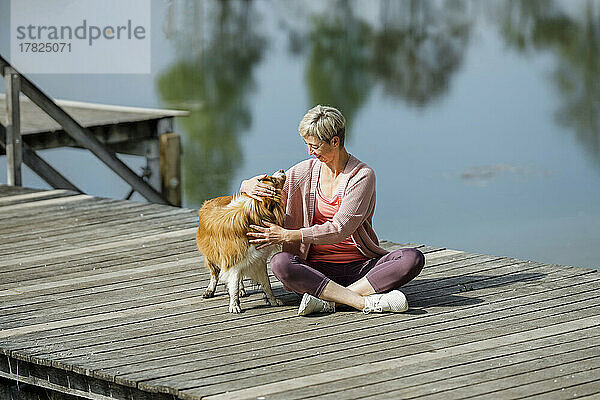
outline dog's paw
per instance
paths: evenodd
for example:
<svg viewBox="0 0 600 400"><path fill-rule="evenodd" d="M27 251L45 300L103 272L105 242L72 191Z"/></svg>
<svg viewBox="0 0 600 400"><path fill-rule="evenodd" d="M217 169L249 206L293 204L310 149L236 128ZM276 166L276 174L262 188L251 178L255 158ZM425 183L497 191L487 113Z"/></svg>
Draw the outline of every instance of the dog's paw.
<svg viewBox="0 0 600 400"><path fill-rule="evenodd" d="M236 304L230 304L229 308L229 312L232 313L237 314L241 313L241 309L240 305Z"/></svg>
<svg viewBox="0 0 600 400"><path fill-rule="evenodd" d="M214 290L212 290L206 289L202 296L204 298L210 298L214 297Z"/></svg>
<svg viewBox="0 0 600 400"><path fill-rule="evenodd" d="M272 306L281 306L284 304L283 301L276 298L272 300L268 298L266 298L267 305L268 304Z"/></svg>

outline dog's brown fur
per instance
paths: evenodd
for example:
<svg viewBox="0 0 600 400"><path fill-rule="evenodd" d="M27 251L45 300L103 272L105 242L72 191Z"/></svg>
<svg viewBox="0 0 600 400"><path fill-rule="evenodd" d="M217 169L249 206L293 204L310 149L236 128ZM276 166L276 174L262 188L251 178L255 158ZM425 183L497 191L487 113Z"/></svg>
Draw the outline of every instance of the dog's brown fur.
<svg viewBox="0 0 600 400"><path fill-rule="evenodd" d="M253 199L243 193L235 196L226 196L205 201L199 212L199 225L196 236L196 240L199 251L204 255L204 263L210 274L210 282L203 296L206 298L214 296L216 286L220 277L225 279L227 283L230 299L229 311L233 313L241 312L239 295L243 290L242 278L247 277L260 284L267 297L268 302L272 305L281 304L274 296L269 282L266 265L267 260L274 251L273 246L257 250L255 245L250 245L246 233L251 230L250 225L263 225L262 221L268 221L282 226L285 213L281 193L285 179L285 175L282 170L272 175L261 179L262 182L277 189L278 193L275 198L263 197L261 201Z"/></svg>

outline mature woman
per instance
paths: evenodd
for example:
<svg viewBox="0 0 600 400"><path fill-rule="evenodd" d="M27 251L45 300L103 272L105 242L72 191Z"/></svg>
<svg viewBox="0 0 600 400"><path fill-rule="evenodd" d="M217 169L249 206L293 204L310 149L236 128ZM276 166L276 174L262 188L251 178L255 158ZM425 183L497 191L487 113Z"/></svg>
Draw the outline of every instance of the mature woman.
<svg viewBox="0 0 600 400"><path fill-rule="evenodd" d="M300 162L289 169L282 195L286 205L284 228L265 221L265 227L253 226L256 232L249 232L250 242L260 247L282 243L283 251L274 255L270 262L273 273L284 285L286 289L304 295L298 311L299 316L317 312L334 312L336 304L344 304L366 312L402 312L409 308L403 293L396 289L416 277L423 268L425 259L418 249L401 249L389 252L379 246L379 241L372 227L372 219L375 207L375 174L371 168L346 151L344 146L345 132L345 119L337 109L319 105L307 112L300 123L298 131L308 147L308 153L316 157ZM240 190L255 198L275 195L272 188L259 182L261 175L242 182Z"/></svg>

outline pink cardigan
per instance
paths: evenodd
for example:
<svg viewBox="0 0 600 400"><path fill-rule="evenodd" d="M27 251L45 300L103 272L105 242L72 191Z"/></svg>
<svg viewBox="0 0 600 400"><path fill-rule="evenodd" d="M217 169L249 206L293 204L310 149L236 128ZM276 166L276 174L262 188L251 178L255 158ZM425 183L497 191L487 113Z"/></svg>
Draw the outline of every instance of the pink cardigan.
<svg viewBox="0 0 600 400"><path fill-rule="evenodd" d="M282 192L286 207L284 226L287 229L300 229L302 236L302 243L284 243L283 250L307 260L310 244L331 244L338 243L350 236L361 253L370 258L386 255L388 251L380 247L378 239L372 227L372 218L374 213L376 197L375 190L375 175L373 170L367 165L351 155L343 172L338 194L341 202L339 210L333 217L333 221L318 225L313 225L315 195L320 169L322 163L316 159L305 160L291 167L286 173L286 181Z"/></svg>

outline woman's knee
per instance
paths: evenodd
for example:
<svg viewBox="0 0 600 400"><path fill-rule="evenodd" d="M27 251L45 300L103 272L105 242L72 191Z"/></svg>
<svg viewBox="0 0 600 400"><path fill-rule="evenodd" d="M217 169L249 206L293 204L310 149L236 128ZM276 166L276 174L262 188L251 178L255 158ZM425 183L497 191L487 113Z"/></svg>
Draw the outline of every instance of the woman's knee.
<svg viewBox="0 0 600 400"><path fill-rule="evenodd" d="M292 254L285 252L279 252L272 256L270 262L270 266L273 273L281 282L288 282L293 275L293 265L292 261L294 256Z"/></svg>
<svg viewBox="0 0 600 400"><path fill-rule="evenodd" d="M391 252L387 255L383 257L386 257L381 261L402 260L403 265L408 263L410 268L416 270L421 271L425 263L425 257L423 253L419 250L415 248L404 248L402 249L398 249Z"/></svg>
<svg viewBox="0 0 600 400"><path fill-rule="evenodd" d="M411 275L416 276L421 272L425 264L425 257L423 253L419 250L415 248L410 248L406 249L403 249L403 257L407 257L410 261L411 265Z"/></svg>

